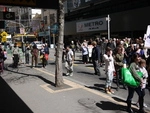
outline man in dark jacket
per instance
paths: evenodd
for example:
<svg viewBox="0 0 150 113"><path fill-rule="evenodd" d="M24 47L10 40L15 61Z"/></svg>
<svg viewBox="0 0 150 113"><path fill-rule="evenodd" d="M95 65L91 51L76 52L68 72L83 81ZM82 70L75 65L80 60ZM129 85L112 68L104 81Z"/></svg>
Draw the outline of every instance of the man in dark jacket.
<svg viewBox="0 0 150 113"><path fill-rule="evenodd" d="M93 41L92 43L93 47L92 52L92 60L94 68L95 73L93 74L100 76L101 75L100 70L100 66L99 62L100 58L100 49L97 45L96 41Z"/></svg>

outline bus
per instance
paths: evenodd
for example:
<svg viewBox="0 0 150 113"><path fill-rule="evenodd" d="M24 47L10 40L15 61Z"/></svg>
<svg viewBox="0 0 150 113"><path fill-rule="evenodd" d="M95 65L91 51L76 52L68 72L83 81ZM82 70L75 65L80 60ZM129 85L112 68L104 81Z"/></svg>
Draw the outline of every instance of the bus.
<svg viewBox="0 0 150 113"><path fill-rule="evenodd" d="M37 41L37 37L33 34L27 34L25 35L21 34L17 34L13 36L12 41L13 43L17 43L18 48L19 47L22 47L22 43L23 43L28 46L28 44L29 46L32 42Z"/></svg>

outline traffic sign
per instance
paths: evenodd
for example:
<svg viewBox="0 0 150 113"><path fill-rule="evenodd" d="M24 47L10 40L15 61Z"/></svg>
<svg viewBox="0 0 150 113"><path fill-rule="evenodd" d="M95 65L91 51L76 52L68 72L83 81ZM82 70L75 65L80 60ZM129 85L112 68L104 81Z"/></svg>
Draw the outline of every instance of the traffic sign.
<svg viewBox="0 0 150 113"><path fill-rule="evenodd" d="M0 12L0 19L9 20L15 20L15 12Z"/></svg>
<svg viewBox="0 0 150 113"><path fill-rule="evenodd" d="M15 20L15 12L3 12L3 19L8 20Z"/></svg>

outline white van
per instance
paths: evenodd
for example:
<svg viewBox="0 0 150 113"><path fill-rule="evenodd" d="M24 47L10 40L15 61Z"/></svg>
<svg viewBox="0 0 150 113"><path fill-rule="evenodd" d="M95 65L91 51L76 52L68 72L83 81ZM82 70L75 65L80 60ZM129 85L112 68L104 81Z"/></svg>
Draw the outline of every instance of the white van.
<svg viewBox="0 0 150 113"><path fill-rule="evenodd" d="M7 38L6 44L7 42L7 46L8 45L12 43L12 39L11 34L9 34L5 37Z"/></svg>

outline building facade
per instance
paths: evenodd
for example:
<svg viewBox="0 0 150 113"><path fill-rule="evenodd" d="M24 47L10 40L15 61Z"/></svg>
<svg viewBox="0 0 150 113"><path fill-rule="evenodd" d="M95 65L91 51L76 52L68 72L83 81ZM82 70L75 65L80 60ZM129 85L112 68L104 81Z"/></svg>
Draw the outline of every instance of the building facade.
<svg viewBox="0 0 150 113"><path fill-rule="evenodd" d="M85 38L91 38L96 36L103 37L107 37L107 27L108 27L107 22L107 18L108 14L110 17L110 26L111 38L122 38L127 37L134 38L143 37L146 32L147 27L150 23L150 17L147 12L148 11L150 10L150 1L148 0L119 0L121 1L115 0L67 0L65 19L65 37L74 39L74 38L78 39ZM101 25L102 28L105 26L106 29L100 29L99 30L95 29L95 20L100 19L104 19L105 17L105 20L103 20L104 25ZM85 29L85 26L90 30L84 30L81 31L78 29L82 27ZM88 24L89 26L87 27L87 22L91 22ZM81 23L83 24L78 24ZM92 30L89 29L94 29Z"/></svg>

